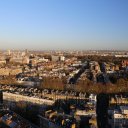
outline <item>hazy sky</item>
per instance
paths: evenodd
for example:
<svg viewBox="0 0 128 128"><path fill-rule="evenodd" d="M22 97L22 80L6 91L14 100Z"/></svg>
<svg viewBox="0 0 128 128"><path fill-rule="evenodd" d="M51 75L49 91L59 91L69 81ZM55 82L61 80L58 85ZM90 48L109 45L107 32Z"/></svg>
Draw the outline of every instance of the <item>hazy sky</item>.
<svg viewBox="0 0 128 128"><path fill-rule="evenodd" d="M0 49L30 49L34 50L55 49L86 49L84 50L93 49L106 49L104 50L111 49L123 49L128 50L128 0L0 0Z"/></svg>

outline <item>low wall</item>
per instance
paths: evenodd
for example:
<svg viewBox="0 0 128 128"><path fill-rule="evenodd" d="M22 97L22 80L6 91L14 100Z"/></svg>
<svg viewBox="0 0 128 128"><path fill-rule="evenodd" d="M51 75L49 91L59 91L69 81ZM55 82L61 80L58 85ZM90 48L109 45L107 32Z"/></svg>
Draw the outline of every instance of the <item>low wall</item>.
<svg viewBox="0 0 128 128"><path fill-rule="evenodd" d="M7 93L8 92L3 92L3 99L6 100L11 101L15 101L19 102L20 101L30 102L36 104L41 104L39 105L43 104L48 105L53 105L54 103L54 101L45 99L41 99L33 97L25 96L17 94Z"/></svg>

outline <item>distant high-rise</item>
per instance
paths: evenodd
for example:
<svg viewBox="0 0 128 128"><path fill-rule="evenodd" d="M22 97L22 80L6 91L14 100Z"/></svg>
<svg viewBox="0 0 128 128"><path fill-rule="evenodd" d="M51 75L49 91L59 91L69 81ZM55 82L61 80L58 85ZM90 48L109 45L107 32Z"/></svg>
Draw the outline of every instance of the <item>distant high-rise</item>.
<svg viewBox="0 0 128 128"><path fill-rule="evenodd" d="M11 51L9 49L7 52L8 55L11 55Z"/></svg>
<svg viewBox="0 0 128 128"><path fill-rule="evenodd" d="M59 61L59 56L52 55L51 58L51 60L55 62L58 61Z"/></svg>
<svg viewBox="0 0 128 128"><path fill-rule="evenodd" d="M29 52L27 48L25 51L26 56L27 55L28 55Z"/></svg>

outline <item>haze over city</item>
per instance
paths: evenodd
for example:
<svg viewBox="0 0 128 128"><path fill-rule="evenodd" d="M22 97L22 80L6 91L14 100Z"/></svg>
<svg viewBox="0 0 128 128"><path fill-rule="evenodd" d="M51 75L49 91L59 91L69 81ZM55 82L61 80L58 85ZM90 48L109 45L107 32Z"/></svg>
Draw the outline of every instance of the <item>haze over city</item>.
<svg viewBox="0 0 128 128"><path fill-rule="evenodd" d="M0 0L0 128L128 128L128 0Z"/></svg>
<svg viewBox="0 0 128 128"><path fill-rule="evenodd" d="M128 1L126 0L83 0L77 1L79 0L4 0L0 2L0 20L0 49L14 49L45 50L87 50L91 49L102 50L128 50L128 14Z"/></svg>

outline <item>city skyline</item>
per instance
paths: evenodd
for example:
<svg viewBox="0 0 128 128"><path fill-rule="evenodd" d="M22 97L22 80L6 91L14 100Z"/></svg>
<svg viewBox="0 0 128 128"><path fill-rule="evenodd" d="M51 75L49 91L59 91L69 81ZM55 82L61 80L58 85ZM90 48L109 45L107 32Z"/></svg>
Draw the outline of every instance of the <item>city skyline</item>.
<svg viewBox="0 0 128 128"><path fill-rule="evenodd" d="M29 1L21 0L23 1L10 0L12 1L7 0L3 1L0 1L0 17L1 15L0 32L1 37L0 39L1 49L17 49L24 50L22 49L35 50L128 50L127 42L128 44L128 1L126 0L120 1L122 0L108 0L104 1L100 0L94 1L95 0L89 1L90 0L85 1L71 0L70 1L66 0L62 1L57 0L51 1L53 0L43 1L39 0L37 1L33 0Z"/></svg>

